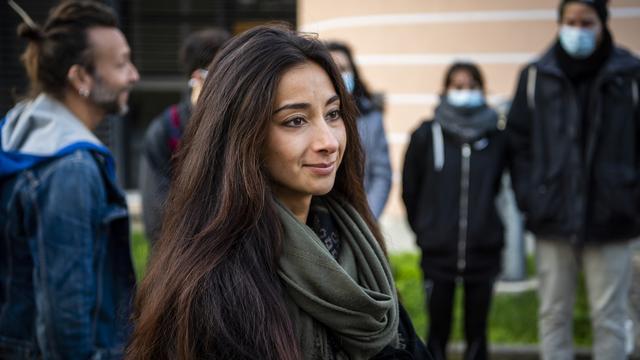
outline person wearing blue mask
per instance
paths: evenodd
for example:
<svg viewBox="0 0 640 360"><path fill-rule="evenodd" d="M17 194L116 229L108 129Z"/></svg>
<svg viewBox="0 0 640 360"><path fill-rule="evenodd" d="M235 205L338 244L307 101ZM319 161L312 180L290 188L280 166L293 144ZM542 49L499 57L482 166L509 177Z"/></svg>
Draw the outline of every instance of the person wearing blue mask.
<svg viewBox="0 0 640 360"><path fill-rule="evenodd" d="M615 45L607 24L608 17L607 0L565 0L560 3L557 38L549 50L522 70L508 118L507 130L512 158L512 181L519 206L525 215L527 228L536 235L537 268L539 280L539 334L543 359L573 359L572 316L579 271L584 271L594 336L593 353L595 359L625 359L625 328L631 272L630 241L640 235L640 163L638 159L640 146L640 117L639 100L640 60L628 51Z"/></svg>
<svg viewBox="0 0 640 360"><path fill-rule="evenodd" d="M392 173L389 156L387 139L384 128L381 107L377 105L374 98L362 80L359 72L354 62L350 48L345 44L337 42L330 42L326 44L340 72L346 89L354 98L360 114L357 121L357 126L365 156L365 169L364 184L369 206L376 219L381 216L388 198L392 182Z"/></svg>
<svg viewBox="0 0 640 360"><path fill-rule="evenodd" d="M435 360L444 359L451 329L454 293L458 282L464 285L464 327L467 346L464 359L488 359L487 338L487 321L495 280L501 270L501 254L503 246L503 226L496 209L495 200L500 190L501 178L506 165L506 139L500 127L499 115L486 104L483 78L479 69L474 63L454 63L446 73L442 95L433 120L424 122L413 133L405 155L402 179L402 196L411 228L416 235L418 245L422 251L421 266L423 271L429 317L428 348Z"/></svg>

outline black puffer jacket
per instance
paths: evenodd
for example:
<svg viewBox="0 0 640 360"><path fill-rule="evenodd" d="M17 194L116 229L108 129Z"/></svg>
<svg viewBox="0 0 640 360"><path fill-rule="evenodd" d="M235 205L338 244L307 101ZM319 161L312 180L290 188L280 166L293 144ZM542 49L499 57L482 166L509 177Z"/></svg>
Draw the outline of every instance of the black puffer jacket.
<svg viewBox="0 0 640 360"><path fill-rule="evenodd" d="M402 195L411 228L416 233L418 244L422 251L422 266L425 276L449 281L461 275L467 280L484 280L496 276L500 270L503 241L503 227L495 206L495 199L500 189L501 179L506 163L506 140L503 132L497 130L470 144L464 144L444 132L442 137L443 161L439 167L437 161L438 135L434 136L434 131L439 132L439 125L432 121L425 121L412 135L405 157L403 172L403 189ZM465 153L468 157L469 168L465 168ZM463 180L468 173L468 184Z"/></svg>
<svg viewBox="0 0 640 360"><path fill-rule="evenodd" d="M575 243L627 240L640 234L640 113L638 109L638 82L640 78L640 61L626 50L615 48L592 83L586 104L580 106L580 99L571 82L561 70L552 48L536 62L522 70L508 120L507 130L513 160L512 175L513 185L520 208L526 215L527 227L537 235L566 238Z"/></svg>

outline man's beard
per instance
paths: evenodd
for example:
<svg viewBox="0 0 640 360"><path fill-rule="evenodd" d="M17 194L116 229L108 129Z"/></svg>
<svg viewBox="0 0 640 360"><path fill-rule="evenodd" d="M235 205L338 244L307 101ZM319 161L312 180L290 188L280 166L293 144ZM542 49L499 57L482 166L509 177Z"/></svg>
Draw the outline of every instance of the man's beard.
<svg viewBox="0 0 640 360"><path fill-rule="evenodd" d="M126 115L129 109L128 104L119 104L119 97L123 92L131 90L127 87L114 90L105 85L101 78L96 76L96 80L95 84L91 90L89 98L92 102L104 110L107 115L117 115L121 116Z"/></svg>

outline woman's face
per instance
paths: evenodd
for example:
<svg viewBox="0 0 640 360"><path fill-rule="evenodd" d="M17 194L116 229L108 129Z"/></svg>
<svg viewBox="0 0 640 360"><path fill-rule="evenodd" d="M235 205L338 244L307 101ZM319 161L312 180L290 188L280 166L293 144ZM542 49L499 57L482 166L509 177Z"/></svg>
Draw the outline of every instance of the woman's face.
<svg viewBox="0 0 640 360"><path fill-rule="evenodd" d="M595 9L590 6L576 2L573 2L565 5L562 18L559 25L563 25L585 29L589 29L595 32L596 36L596 43L598 44L602 41L603 25L601 22Z"/></svg>
<svg viewBox="0 0 640 360"><path fill-rule="evenodd" d="M333 188L335 177L343 156L346 144L346 132L341 113L341 104L336 91L327 73L318 65L312 62L305 62L286 71L278 84L275 102L264 151L265 166L271 179L275 195L292 210L301 206L307 207L313 195L324 195Z"/></svg>
<svg viewBox="0 0 640 360"><path fill-rule="evenodd" d="M461 69L454 71L451 75L451 80L449 86L446 90L474 90L480 88L478 83L474 79L470 72L466 70Z"/></svg>

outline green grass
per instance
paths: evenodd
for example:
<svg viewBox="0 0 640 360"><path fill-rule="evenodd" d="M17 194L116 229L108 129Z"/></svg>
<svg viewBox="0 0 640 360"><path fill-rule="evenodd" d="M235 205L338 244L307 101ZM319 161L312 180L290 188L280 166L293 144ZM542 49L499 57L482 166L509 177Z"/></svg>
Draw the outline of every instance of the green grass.
<svg viewBox="0 0 640 360"><path fill-rule="evenodd" d="M494 295L489 321L489 339L490 343L511 344L533 344L538 342L537 335L537 312L538 302L535 290L520 293L514 294L498 294ZM402 302L412 318L416 332L421 336L425 337L428 324L428 316L425 310L424 293L418 253L391 254L390 261ZM577 344L583 346L590 346L592 341L588 309L588 304L586 299L584 283L581 279L579 286L574 317L574 339ZM462 298L463 292L461 286L456 291L452 337L452 341L462 341L464 337L462 325ZM530 256L527 260L527 271L530 275L535 273L535 261Z"/></svg>
<svg viewBox="0 0 640 360"><path fill-rule="evenodd" d="M491 343L510 344L530 344L537 343L537 309L538 303L535 291L528 291L516 294L495 294L493 301L489 324L489 339ZM417 333L424 338L428 324L428 317L425 310L425 297L418 253L400 253L390 255L390 261L402 303L410 315ZM590 346L592 341L587 300L586 300L584 283L581 279L576 300L576 306L574 316L574 336L577 345ZM149 254L149 245L141 231L134 231L132 239L132 254L138 282L143 278ZM462 318L462 289L458 288L456 296L454 311L454 323L452 334L452 341L462 341L463 337ZM531 275L535 274L535 261L530 256L527 260L527 273Z"/></svg>
<svg viewBox="0 0 640 360"><path fill-rule="evenodd" d="M138 282L140 282L145 272L150 250L149 242L146 239L142 231L138 231L134 230L132 236L132 244L131 249L134 268Z"/></svg>

